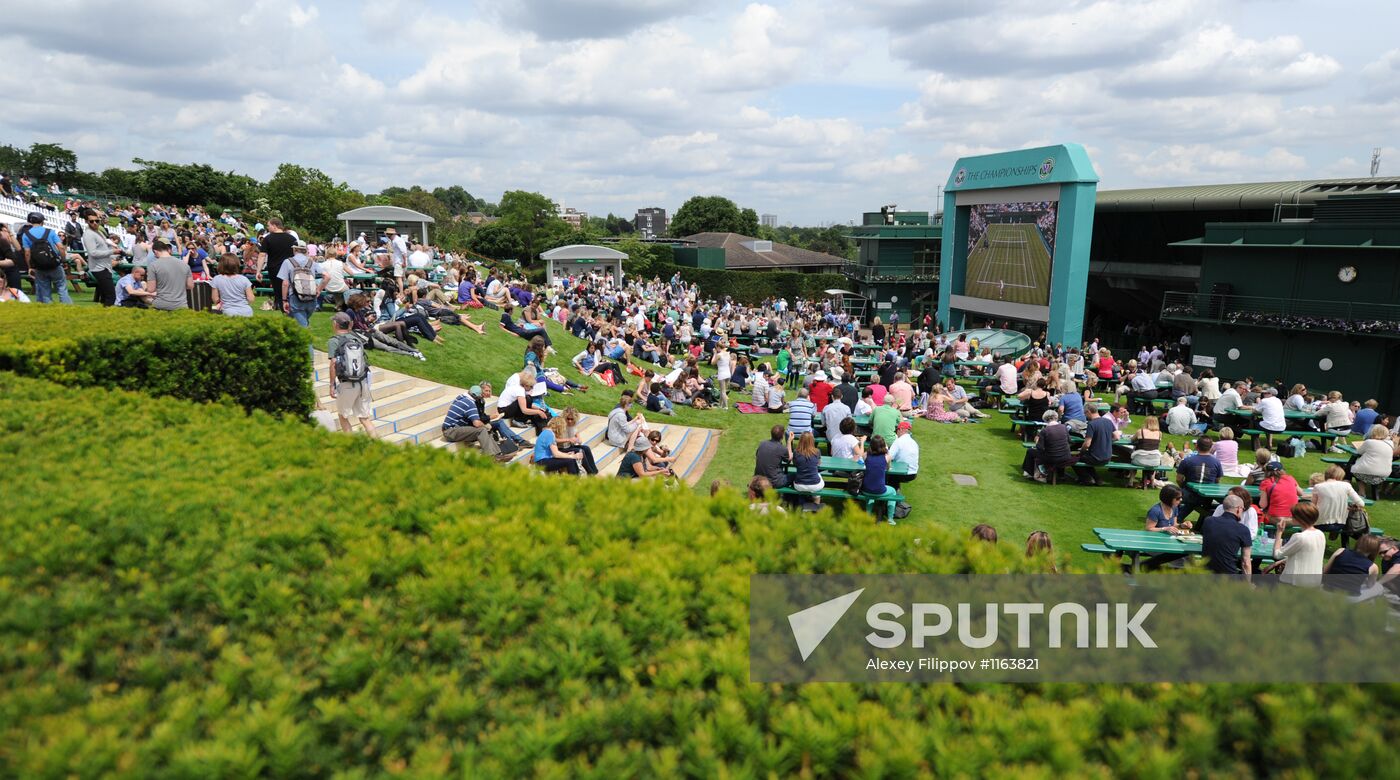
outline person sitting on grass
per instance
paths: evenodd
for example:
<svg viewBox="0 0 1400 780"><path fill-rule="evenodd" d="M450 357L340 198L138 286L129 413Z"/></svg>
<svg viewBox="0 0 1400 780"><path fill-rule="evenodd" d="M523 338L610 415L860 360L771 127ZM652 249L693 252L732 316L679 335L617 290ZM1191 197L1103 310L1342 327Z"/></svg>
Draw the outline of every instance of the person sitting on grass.
<svg viewBox="0 0 1400 780"><path fill-rule="evenodd" d="M995 529L991 526L987 524L978 524L972 528L970 536L971 540L987 542L995 545L998 541L998 535Z"/></svg>
<svg viewBox="0 0 1400 780"><path fill-rule="evenodd" d="M613 386L626 386L625 375L616 364L603 359L600 346L597 342L589 341L583 350L572 359L573 366L585 376L601 376L603 372L611 372Z"/></svg>
<svg viewBox="0 0 1400 780"><path fill-rule="evenodd" d="M516 323L513 318L514 305L507 301L501 307L500 325L502 329L514 334L528 341L536 337L540 337L544 340L547 352L552 355L555 351L549 336L543 327Z"/></svg>
<svg viewBox="0 0 1400 780"><path fill-rule="evenodd" d="M779 375L774 375L771 380L771 384L767 390L766 407L768 413L777 414L781 414L786 412L787 408L784 390L784 378Z"/></svg>
<svg viewBox="0 0 1400 780"><path fill-rule="evenodd" d="M619 463L618 477L632 479L675 475L670 468L653 468L648 464L646 454L651 448L651 443L645 436L639 436L634 439L629 450Z"/></svg>
<svg viewBox="0 0 1400 780"><path fill-rule="evenodd" d="M1054 553L1052 540L1048 532L1041 530L1031 532L1027 539L1025 551L1026 558L1031 559L1043 556L1047 559L1047 573L1058 573L1054 560Z"/></svg>
<svg viewBox="0 0 1400 780"><path fill-rule="evenodd" d="M549 392L566 393L576 389L582 392L588 392L588 387L560 377L564 381L558 382L551 378L544 364L546 357L546 347L542 338L535 336L530 342L524 354L524 369L535 371L537 381L544 382Z"/></svg>

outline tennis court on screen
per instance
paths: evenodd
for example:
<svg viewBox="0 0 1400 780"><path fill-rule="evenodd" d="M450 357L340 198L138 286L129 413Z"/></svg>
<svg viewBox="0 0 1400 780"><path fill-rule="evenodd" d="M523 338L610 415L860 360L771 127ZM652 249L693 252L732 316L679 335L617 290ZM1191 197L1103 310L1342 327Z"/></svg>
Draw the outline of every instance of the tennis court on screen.
<svg viewBox="0 0 1400 780"><path fill-rule="evenodd" d="M985 232L968 253L964 295L986 299L1033 305L1048 305L1051 254L1035 224L987 224Z"/></svg>

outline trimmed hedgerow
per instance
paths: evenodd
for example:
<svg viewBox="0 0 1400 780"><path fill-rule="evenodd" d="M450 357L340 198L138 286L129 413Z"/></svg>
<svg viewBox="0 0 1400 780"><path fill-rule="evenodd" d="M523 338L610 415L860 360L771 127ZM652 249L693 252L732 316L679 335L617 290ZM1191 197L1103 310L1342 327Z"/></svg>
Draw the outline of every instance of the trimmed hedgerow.
<svg viewBox="0 0 1400 780"><path fill-rule="evenodd" d="M68 385L128 389L159 396L173 396L196 401L231 401L250 411L256 409L305 417L314 406L307 332L285 317L234 318L191 312L164 312L123 309L33 305L0 307L0 369Z"/></svg>
<svg viewBox="0 0 1400 780"><path fill-rule="evenodd" d="M654 484L544 476L426 448L398 448L225 408L54 385L0 373L0 469L9 485L0 524L0 775L31 777L411 776L415 777L580 776L1145 776L1282 774L1380 776L1392 766L1400 703L1394 686L773 685L749 683L746 647L748 574L755 572L952 572L1025 570L1014 546L971 545L930 528L885 527L823 514L752 514L737 495L711 501ZM146 425L110 427L140 403Z"/></svg>

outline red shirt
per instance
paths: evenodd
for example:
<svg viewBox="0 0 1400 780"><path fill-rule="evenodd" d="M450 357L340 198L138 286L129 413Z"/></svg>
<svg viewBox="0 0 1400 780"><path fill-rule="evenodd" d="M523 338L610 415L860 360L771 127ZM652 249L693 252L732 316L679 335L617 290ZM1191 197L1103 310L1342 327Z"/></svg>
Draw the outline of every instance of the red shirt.
<svg viewBox="0 0 1400 780"><path fill-rule="evenodd" d="M809 399L815 406L818 412L822 411L830 401L831 395L834 387L826 381L814 381L811 385L809 391Z"/></svg>
<svg viewBox="0 0 1400 780"><path fill-rule="evenodd" d="M1268 497L1266 515L1271 518L1290 518L1292 507L1298 503L1298 485L1294 477L1285 473L1278 479L1267 478L1260 483L1261 499L1264 495Z"/></svg>

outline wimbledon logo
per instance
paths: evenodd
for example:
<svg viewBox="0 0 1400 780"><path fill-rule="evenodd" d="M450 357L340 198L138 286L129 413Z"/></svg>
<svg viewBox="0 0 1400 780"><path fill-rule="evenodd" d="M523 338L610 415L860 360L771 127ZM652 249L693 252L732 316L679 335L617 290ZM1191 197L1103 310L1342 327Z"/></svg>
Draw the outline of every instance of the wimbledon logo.
<svg viewBox="0 0 1400 780"><path fill-rule="evenodd" d="M954 180L954 186L961 186L965 181L967 176L967 172L965 168L960 168L956 173Z"/></svg>
<svg viewBox="0 0 1400 780"><path fill-rule="evenodd" d="M1053 157L1048 157L1040 164L1039 171L1039 178L1043 180L1047 179L1053 172L1055 161Z"/></svg>

